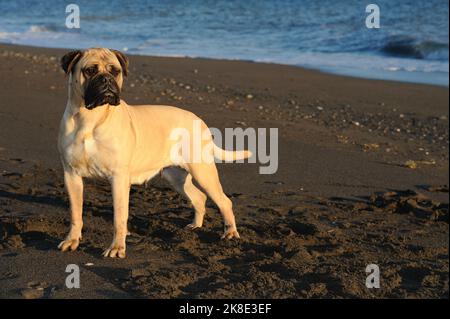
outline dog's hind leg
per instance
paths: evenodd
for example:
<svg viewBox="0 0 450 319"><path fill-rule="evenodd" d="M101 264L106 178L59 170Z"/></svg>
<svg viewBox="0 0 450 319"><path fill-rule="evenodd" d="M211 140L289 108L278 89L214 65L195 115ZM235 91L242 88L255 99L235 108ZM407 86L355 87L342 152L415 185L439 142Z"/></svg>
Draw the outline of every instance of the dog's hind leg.
<svg viewBox="0 0 450 319"><path fill-rule="evenodd" d="M189 166L189 171L199 185L218 206L224 220L224 233L221 239L230 239L234 237L239 238L235 221L235 217L232 208L232 202L224 193L221 185L216 167L214 163L191 163Z"/></svg>
<svg viewBox="0 0 450 319"><path fill-rule="evenodd" d="M188 224L185 228L192 229L199 228L203 226L203 221L206 209L205 207L207 196L195 186L192 181L192 177L189 173L182 169L175 167L165 168L162 172L162 177L167 180L170 184L175 190L189 199L193 206L195 210L195 216L192 223Z"/></svg>

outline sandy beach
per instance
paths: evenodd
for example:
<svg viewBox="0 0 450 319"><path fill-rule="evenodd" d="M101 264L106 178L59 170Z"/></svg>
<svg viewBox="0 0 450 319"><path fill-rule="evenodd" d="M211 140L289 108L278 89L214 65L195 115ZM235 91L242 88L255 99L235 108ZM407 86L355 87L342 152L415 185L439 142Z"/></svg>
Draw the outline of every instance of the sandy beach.
<svg viewBox="0 0 450 319"><path fill-rule="evenodd" d="M1 45L0 53L0 298L380 298L448 298L449 262L448 188L449 180L449 89L444 87L337 76L291 66L224 60L130 56L130 74L124 85L124 99L130 104L164 104L177 106L194 112L210 126L222 129L229 127L279 128L279 166L276 175L259 175L258 164L218 164L223 188L233 201L241 240L220 241L222 222L218 209L209 201L204 227L194 231L184 229L194 212L188 202L157 177L149 185L133 186L131 193L127 258L123 260L102 258L100 253L111 241L113 220L110 187L105 181L86 180L83 242L76 252L62 253L55 248L66 234L70 221L67 196L64 188L62 170L56 146L57 133L67 98L67 79L59 64L60 57L69 50ZM81 289L66 289L67 264L78 264L81 269ZM370 264L378 264L381 275L381 289L367 289L365 267Z"/></svg>

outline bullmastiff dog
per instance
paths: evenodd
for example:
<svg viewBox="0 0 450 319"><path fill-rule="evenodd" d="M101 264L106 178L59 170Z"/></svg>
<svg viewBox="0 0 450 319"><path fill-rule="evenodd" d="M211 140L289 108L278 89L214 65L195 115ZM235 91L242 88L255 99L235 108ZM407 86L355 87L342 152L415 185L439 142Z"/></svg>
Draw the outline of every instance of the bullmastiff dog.
<svg viewBox="0 0 450 319"><path fill-rule="evenodd" d="M64 170L64 179L69 198L71 215L71 224L68 236L57 246L61 251L76 250L82 236L83 178L104 178L111 182L114 212L114 231L112 243L102 254L106 257L125 258L130 185L135 184L142 184L158 174L170 183L174 189L187 197L195 208L195 218L186 228L194 229L202 226L205 211L206 193L219 208L224 221L223 239L239 238L231 201L223 192L214 161L203 160L197 161L187 160L186 156L173 151L178 141L171 137L174 131L180 128L189 133L193 133L194 122L199 122L204 131L201 143L202 151L216 158L223 159L230 155L235 160L248 158L252 154L248 151L226 151L215 145L208 128L202 120L192 113L172 106L158 105L140 105L130 106L120 98L123 82L128 72L128 58L119 51L103 48L94 48L83 51L77 50L68 53L61 58L61 65L68 77L68 99L60 126L58 141L58 147ZM195 142L192 138L190 144Z"/></svg>

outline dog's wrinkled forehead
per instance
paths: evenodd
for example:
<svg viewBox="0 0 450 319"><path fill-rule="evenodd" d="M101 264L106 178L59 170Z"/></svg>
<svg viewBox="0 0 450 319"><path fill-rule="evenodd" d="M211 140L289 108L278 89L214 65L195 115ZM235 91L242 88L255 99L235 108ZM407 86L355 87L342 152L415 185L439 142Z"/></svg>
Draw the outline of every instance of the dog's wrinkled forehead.
<svg viewBox="0 0 450 319"><path fill-rule="evenodd" d="M93 48L85 51L81 59L80 60L79 64L81 68L85 67L91 64L95 64L100 67L104 67L108 65L113 65L119 68L122 66L116 55L111 50L104 48Z"/></svg>
<svg viewBox="0 0 450 319"><path fill-rule="evenodd" d="M112 65L117 69L122 71L123 76L127 76L128 72L128 58L121 52L116 50L104 48L92 48L84 51L78 50L69 52L61 58L61 66L66 74L70 74L71 72L78 71L90 65L95 65L101 70Z"/></svg>

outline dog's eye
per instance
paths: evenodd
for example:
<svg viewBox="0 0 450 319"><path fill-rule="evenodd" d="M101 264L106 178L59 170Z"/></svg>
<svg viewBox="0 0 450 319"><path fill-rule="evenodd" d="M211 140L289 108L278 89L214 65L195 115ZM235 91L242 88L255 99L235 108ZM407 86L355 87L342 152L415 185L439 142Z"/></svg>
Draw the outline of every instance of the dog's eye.
<svg viewBox="0 0 450 319"><path fill-rule="evenodd" d="M111 67L110 72L114 77L118 76L120 73L120 69L119 69L115 67Z"/></svg>
<svg viewBox="0 0 450 319"><path fill-rule="evenodd" d="M90 67L89 67L84 70L84 73L88 76L90 77L96 74L97 72L97 68L94 66Z"/></svg>

